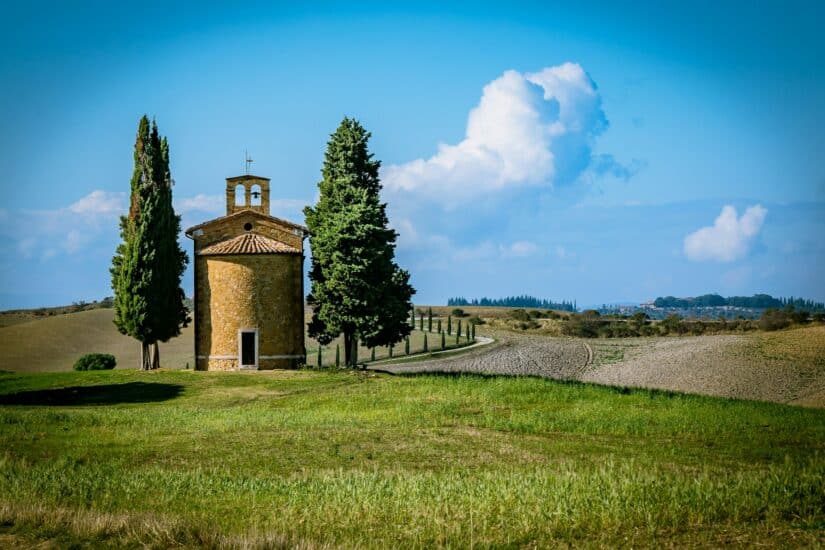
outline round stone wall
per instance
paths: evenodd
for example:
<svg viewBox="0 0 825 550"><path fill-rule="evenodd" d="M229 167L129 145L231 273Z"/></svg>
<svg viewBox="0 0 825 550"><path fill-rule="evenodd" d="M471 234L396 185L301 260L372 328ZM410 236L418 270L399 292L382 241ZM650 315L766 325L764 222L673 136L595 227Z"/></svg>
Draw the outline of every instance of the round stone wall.
<svg viewBox="0 0 825 550"><path fill-rule="evenodd" d="M232 255L196 256L196 306L195 321L197 368L203 370L227 370L239 367L239 330L257 330L258 369L293 368L305 361L303 305L303 257L298 254Z"/></svg>

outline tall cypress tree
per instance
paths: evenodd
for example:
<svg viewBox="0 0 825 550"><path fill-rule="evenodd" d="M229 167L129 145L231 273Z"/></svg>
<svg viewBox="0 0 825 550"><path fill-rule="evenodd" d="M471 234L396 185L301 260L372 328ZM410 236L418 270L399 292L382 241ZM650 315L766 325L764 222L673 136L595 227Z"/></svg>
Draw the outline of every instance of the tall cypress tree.
<svg viewBox="0 0 825 550"><path fill-rule="evenodd" d="M412 308L411 298L415 291L409 283L409 273L399 268L394 259L396 232L388 227L386 204L380 202L381 185L378 174L380 164L368 150L369 133L354 119L345 118L328 141L319 189L319 199L317 204L304 210L312 255L312 263L309 274L311 289L306 301L314 309L309 334L324 344L344 333L345 364L354 366L353 342L360 341L367 347L383 346L399 342L412 331L407 318Z"/></svg>
<svg viewBox="0 0 825 550"><path fill-rule="evenodd" d="M191 320L184 304L185 295L179 284L189 258L179 244L180 217L175 214L172 203L172 180L169 167L169 150L167 140L159 136L156 124L143 115L139 123L134 154L134 168L131 184L130 206L128 215L121 217L120 225L122 242L117 248L110 271L114 293L115 324L120 332L141 341L141 371L160 367L158 343L179 335L182 328Z"/></svg>

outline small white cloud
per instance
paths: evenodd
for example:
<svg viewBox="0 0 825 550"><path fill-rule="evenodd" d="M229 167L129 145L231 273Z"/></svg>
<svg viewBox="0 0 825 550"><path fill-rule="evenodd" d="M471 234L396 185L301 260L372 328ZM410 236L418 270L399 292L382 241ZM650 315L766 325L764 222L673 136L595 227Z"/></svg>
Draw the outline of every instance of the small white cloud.
<svg viewBox="0 0 825 550"><path fill-rule="evenodd" d="M748 207L742 216L738 218L736 209L730 205L724 206L720 214L716 219L713 226L704 227L686 236L684 240L683 250L686 256L693 261L703 261L712 260L720 262L730 262L745 257L748 253L755 238L758 234L762 227L768 210L759 204Z"/></svg>
<svg viewBox="0 0 825 550"><path fill-rule="evenodd" d="M398 233L397 242L398 246L402 248L412 247L419 242L418 233L411 221L406 218L401 218L393 223L395 231Z"/></svg>
<svg viewBox="0 0 825 550"><path fill-rule="evenodd" d="M95 190L67 206L49 210L32 210L22 209L10 212L0 217L0 235L17 243L18 250L24 258L38 257L42 260L47 260L61 254L75 254L83 252L90 245L102 237L111 237L117 234L118 225L117 218L126 211L126 194Z"/></svg>
<svg viewBox="0 0 825 550"><path fill-rule="evenodd" d="M37 239L30 237L28 237L23 239L18 242L18 249L22 255L26 258L31 258L34 254L37 244Z"/></svg>
<svg viewBox="0 0 825 550"><path fill-rule="evenodd" d="M506 257L525 257L534 255L539 249L534 243L527 241L517 241L507 246L501 245L500 250L501 254Z"/></svg>
<svg viewBox="0 0 825 550"><path fill-rule="evenodd" d="M87 240L81 232L77 229L73 229L68 232L64 241L63 247L68 254L73 254L79 251L86 242Z"/></svg>
<svg viewBox="0 0 825 550"><path fill-rule="evenodd" d="M124 213L126 209L125 203L126 193L116 193L99 190L95 190L86 196L71 204L67 209L73 213L83 215L106 216L118 216Z"/></svg>
<svg viewBox="0 0 825 550"><path fill-rule="evenodd" d="M579 64L566 63L534 73L521 73L511 70L484 86L479 104L468 115L465 138L456 145L440 144L436 154L429 158L387 167L381 175L387 189L393 192L418 192L438 197L442 204L453 205L469 193L488 192L525 185L562 184L574 181L590 164L593 138L607 128L607 121L601 106L601 98L596 86Z"/></svg>
<svg viewBox="0 0 825 550"><path fill-rule="evenodd" d="M455 261L475 261L490 258L496 255L497 248L491 241L485 241L476 245L467 247L462 247L455 249L452 256Z"/></svg>
<svg viewBox="0 0 825 550"><path fill-rule="evenodd" d="M177 213L181 214L193 211L198 211L210 213L220 213L225 209L226 203L226 197L221 195L214 195L198 194L193 197L183 198L175 201L174 207Z"/></svg>
<svg viewBox="0 0 825 550"><path fill-rule="evenodd" d="M270 212L273 216L285 218L297 223L303 223L303 208L309 204L309 202L301 199L275 199L270 201Z"/></svg>

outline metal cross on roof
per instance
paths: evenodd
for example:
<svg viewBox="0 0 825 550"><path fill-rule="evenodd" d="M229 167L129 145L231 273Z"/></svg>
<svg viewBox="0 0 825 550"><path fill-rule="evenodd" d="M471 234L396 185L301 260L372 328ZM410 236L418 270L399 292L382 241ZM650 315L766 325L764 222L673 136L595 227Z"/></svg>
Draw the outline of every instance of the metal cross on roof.
<svg viewBox="0 0 825 550"><path fill-rule="evenodd" d="M254 163L253 158L249 157L247 150L245 150L245 174L248 175L250 174L250 166L253 161Z"/></svg>

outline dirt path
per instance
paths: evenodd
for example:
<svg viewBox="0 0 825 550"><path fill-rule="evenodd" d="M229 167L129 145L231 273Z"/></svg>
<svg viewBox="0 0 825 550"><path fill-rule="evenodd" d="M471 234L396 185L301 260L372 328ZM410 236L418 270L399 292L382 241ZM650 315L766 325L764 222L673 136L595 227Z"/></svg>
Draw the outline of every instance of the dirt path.
<svg viewBox="0 0 825 550"><path fill-rule="evenodd" d="M405 373L432 372L467 372L497 374L542 376L559 379L575 379L584 371L588 358L588 351L581 341L571 339L501 333L495 335L497 342L466 353L448 358L380 366L381 370L398 374Z"/></svg>

